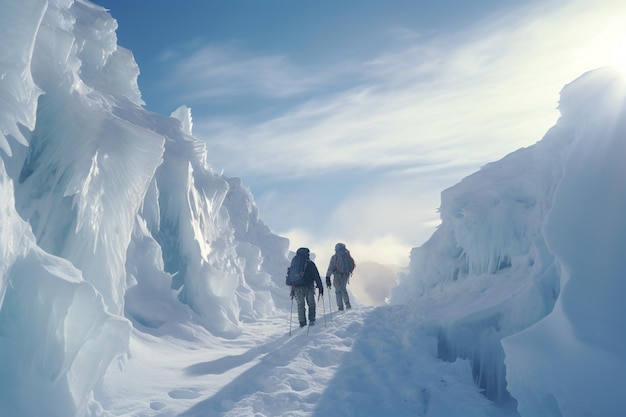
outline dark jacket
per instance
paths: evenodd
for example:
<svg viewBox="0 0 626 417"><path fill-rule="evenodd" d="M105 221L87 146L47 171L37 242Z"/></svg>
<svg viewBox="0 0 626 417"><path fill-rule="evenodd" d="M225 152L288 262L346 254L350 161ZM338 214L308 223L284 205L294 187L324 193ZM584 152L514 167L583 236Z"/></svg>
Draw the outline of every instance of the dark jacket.
<svg viewBox="0 0 626 417"><path fill-rule="evenodd" d="M317 268L314 262L309 259L309 248L299 248L291 263L290 269L294 271L299 271L304 270L302 280L296 280L296 278L290 278L290 274L288 269L287 281L286 284L298 287L312 287L316 283L318 288L322 288L322 282Z"/></svg>

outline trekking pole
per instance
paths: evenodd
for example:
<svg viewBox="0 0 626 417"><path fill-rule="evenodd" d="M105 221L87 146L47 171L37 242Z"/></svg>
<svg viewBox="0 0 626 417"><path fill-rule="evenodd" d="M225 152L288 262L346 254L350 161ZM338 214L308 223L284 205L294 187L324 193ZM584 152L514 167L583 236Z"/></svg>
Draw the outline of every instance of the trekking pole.
<svg viewBox="0 0 626 417"><path fill-rule="evenodd" d="M309 298L308 297L309 295L308 292L305 298L307 299L307 303L309 311L309 322L307 328L307 335L308 337L309 333L311 325L310 315L311 313L311 306L308 302ZM314 287L311 287L307 290L309 291L313 291L313 301L315 301L314 296Z"/></svg>
<svg viewBox="0 0 626 417"><path fill-rule="evenodd" d="M289 327L289 336L291 336L292 332L292 322L293 310L293 306L294 298L293 291L292 289L291 298L291 309Z"/></svg>
<svg viewBox="0 0 626 417"><path fill-rule="evenodd" d="M332 315L332 298L330 294L330 288L328 288L329 304L330 319L331 321L333 320Z"/></svg>

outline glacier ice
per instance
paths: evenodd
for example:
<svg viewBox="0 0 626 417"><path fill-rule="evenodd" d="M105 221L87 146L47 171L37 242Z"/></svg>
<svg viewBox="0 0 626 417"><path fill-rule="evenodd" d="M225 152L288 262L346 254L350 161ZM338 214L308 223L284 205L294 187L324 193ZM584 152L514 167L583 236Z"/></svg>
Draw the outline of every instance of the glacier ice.
<svg viewBox="0 0 626 417"><path fill-rule="evenodd" d="M626 179L622 156L626 155L626 80L616 71L606 67L583 75L562 90L559 106L561 117L539 142L488 165L442 193L440 209L442 224L425 244L412 250L410 268L393 294L392 302L412 304L431 323L432 333L439 339L438 354L443 359L451 361L461 358L470 360L475 380L489 398L500 403L513 402L522 416L554 416L617 415L626 405L616 387L624 387L626 342L623 321L625 311L623 302L625 265L621 254L626 247L624 223L621 219L626 208L623 186Z"/></svg>
<svg viewBox="0 0 626 417"><path fill-rule="evenodd" d="M502 338L526 328L546 315L552 308L559 293L558 266L547 247L542 230L545 216L551 208L552 196L563 173L559 162L560 156L568 152L568 143L553 143L547 138L529 148L516 151L497 162L489 164L456 185L442 192L440 214L443 223L425 244L411 251L410 270L391 297L394 303L421 304L420 297L428 298L434 295L451 306L447 312L434 319L441 324L438 333L440 357L453 361L458 357L471 360L476 381L490 399L501 402L509 399L505 381L504 354L499 342Z"/></svg>
<svg viewBox="0 0 626 417"><path fill-rule="evenodd" d="M138 68L130 51L118 46L115 32L117 25L106 10L87 1L49 0L8 1L0 3L0 196L0 353L3 359L0 376L3 386L12 385L0 398L1 415L88 415L99 408L92 392L110 364L127 352L132 326L148 332L167 332L179 323L191 321L222 337L238 336L240 323L273 313L278 287L271 277L287 263L288 240L273 235L259 219L252 196L239 180L216 174L207 162L206 146L192 135L191 110L183 106L168 117L145 110L137 84ZM33 404L31 395L42 400Z"/></svg>
<svg viewBox="0 0 626 417"><path fill-rule="evenodd" d="M626 224L623 219L626 208L624 157L626 153L626 80L607 68L587 73L563 89L559 107L562 114L553 134L571 137L574 145L563 167L565 174L555 193L553 207L546 220L544 231L549 247L559 261L561 272L561 294L552 313L543 320L523 332L504 339L509 387L518 401L520 413L525 416L537 415L556 416L621 415L626 407L626 400L620 391L626 384L626 328L622 319L626 316L626 306L622 299L626 293L626 265L623 254L626 244Z"/></svg>
<svg viewBox="0 0 626 417"><path fill-rule="evenodd" d="M6 173L2 159L0 159L0 236L0 270L2 287L0 315L0 381L3 387L0 397L0 415L42 415L59 416L78 415L84 411L91 396L91 391L104 374L110 362L126 350L130 334L130 324L126 319L109 314L100 295L92 285L82 279L80 272L68 261L46 253L37 246L29 225L16 213L13 195L13 184Z"/></svg>
<svg viewBox="0 0 626 417"><path fill-rule="evenodd" d="M79 415L86 408L92 390L102 377L112 360L125 352L130 336L130 324L127 320L107 313L102 298L92 285L82 279L79 272L68 262L49 255L34 246L26 255L15 260L8 275L9 284L0 311L0 355L3 359L0 369L0 379L4 388L0 397L0 415L43 415L58 416Z"/></svg>
<svg viewBox="0 0 626 417"><path fill-rule="evenodd" d="M12 154L9 141L9 136L23 145L27 143L19 127L20 125L30 129L34 129L37 100L42 91L34 83L30 70L30 65L36 36L47 6L47 1L30 1L26 2L0 2L0 25L2 37L0 44L0 64L3 68L0 72L0 149L10 156Z"/></svg>

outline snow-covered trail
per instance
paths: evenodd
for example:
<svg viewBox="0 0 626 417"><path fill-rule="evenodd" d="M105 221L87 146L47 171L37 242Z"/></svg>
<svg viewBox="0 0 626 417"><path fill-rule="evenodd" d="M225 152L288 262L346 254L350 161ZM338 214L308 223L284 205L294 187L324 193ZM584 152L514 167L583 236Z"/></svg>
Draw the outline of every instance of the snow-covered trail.
<svg viewBox="0 0 626 417"><path fill-rule="evenodd" d="M364 318L373 309L363 308L341 313L326 311L326 317L321 309L316 326L299 328L295 317L292 326L292 335L289 336L289 311L273 318L243 325L244 334L233 340L215 338L196 328L162 330L170 336L134 331L129 355L117 369L110 369L98 398L113 416L156 416L259 415L311 415L326 386L332 378L345 353L350 351Z"/></svg>
<svg viewBox="0 0 626 417"><path fill-rule="evenodd" d="M340 316L335 314L332 321L327 317L327 328L322 317L318 317L317 326L293 329L291 337L284 331L288 329L288 322L278 320L282 325L277 328L279 335L260 348L254 348L243 354L249 360L246 364L238 363L246 368L242 373L207 399L199 402L182 415L191 416L221 415L228 416L255 415L271 416L282 415L310 415L318 404L326 387L332 379L344 355L350 351L355 339L355 334L351 329L361 326L364 310L352 315L344 314ZM218 360L230 360L231 357Z"/></svg>
<svg viewBox="0 0 626 417"><path fill-rule="evenodd" d="M289 313L244 326L244 334L235 340L218 339L198 333L198 329L177 329L176 337L135 332L129 357L120 369L110 370L98 398L110 415L140 417L157 416L164 417L249 416L447 416L504 416L503 412L489 403L473 384L470 366L466 361L446 362L437 359L437 341L409 308L402 306L360 307L345 312L319 315L316 327L295 328L289 337Z"/></svg>

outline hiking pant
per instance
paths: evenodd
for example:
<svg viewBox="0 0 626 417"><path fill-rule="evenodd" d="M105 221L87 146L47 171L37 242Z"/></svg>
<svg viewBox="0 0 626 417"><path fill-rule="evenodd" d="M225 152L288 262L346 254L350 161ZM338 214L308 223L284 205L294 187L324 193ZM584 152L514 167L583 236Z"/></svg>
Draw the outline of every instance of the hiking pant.
<svg viewBox="0 0 626 417"><path fill-rule="evenodd" d="M335 288L336 298L337 302L337 306L339 310L343 310L345 302L346 308L351 308L350 302L348 294L346 287L349 279L349 274L335 273L334 276L333 284Z"/></svg>
<svg viewBox="0 0 626 417"><path fill-rule="evenodd" d="M295 287L295 297L297 302L298 312L298 317L300 325L304 325L307 323L305 311L305 299L308 306L308 318L310 322L315 321L316 315L316 307L314 286L308 287Z"/></svg>

